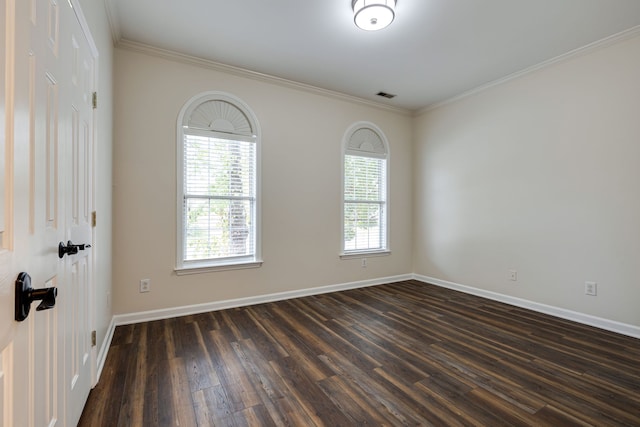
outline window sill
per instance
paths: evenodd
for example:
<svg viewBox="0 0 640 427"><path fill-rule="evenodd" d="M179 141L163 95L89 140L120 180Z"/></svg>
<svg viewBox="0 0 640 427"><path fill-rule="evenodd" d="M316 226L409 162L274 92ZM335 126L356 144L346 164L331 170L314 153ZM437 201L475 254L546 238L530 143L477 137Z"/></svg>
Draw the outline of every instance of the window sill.
<svg viewBox="0 0 640 427"><path fill-rule="evenodd" d="M262 260L258 260L254 261L244 261L236 263L228 263L216 265L208 264L210 265L198 265L184 266L174 269L176 275L180 276L185 275L205 273L221 271L245 269L258 268L262 266L263 262Z"/></svg>
<svg viewBox="0 0 640 427"><path fill-rule="evenodd" d="M368 257L372 257L387 256L391 254L391 250L376 250L372 251L352 251L340 254L340 259L346 260L351 259L355 259Z"/></svg>

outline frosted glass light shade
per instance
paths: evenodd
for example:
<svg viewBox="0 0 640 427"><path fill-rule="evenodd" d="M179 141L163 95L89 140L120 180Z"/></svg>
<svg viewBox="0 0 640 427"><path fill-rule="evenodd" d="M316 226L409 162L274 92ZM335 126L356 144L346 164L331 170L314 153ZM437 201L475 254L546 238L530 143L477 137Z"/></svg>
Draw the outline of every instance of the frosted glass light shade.
<svg viewBox="0 0 640 427"><path fill-rule="evenodd" d="M386 27L394 20L395 12L396 0L354 0L352 5L354 12L354 23L360 28L367 31L374 31L382 29Z"/></svg>

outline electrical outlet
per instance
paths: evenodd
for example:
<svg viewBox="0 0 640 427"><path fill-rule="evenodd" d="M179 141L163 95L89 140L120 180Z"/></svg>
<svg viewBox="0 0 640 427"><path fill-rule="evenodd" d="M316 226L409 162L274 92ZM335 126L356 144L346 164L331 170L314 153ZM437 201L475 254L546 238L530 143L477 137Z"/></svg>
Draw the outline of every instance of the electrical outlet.
<svg viewBox="0 0 640 427"><path fill-rule="evenodd" d="M515 270L509 270L508 272L509 276L509 280L513 281L517 281L517 271Z"/></svg>
<svg viewBox="0 0 640 427"><path fill-rule="evenodd" d="M585 295L593 296L597 296L597 283L595 282L586 281L585 284Z"/></svg>
<svg viewBox="0 0 640 427"><path fill-rule="evenodd" d="M139 292L142 293L146 292L150 292L150 279L141 279L139 285Z"/></svg>
<svg viewBox="0 0 640 427"><path fill-rule="evenodd" d="M366 258L362 258L361 262L361 266L362 268L366 268L367 266L367 260Z"/></svg>

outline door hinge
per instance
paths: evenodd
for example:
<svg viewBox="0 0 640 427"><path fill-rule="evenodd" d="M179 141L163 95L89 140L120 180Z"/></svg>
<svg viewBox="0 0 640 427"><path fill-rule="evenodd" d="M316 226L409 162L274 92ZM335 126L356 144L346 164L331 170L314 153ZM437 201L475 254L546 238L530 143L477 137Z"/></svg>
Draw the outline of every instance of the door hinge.
<svg viewBox="0 0 640 427"><path fill-rule="evenodd" d="M96 227L97 221L97 215L96 211L94 211L92 212L91 221L92 227Z"/></svg>
<svg viewBox="0 0 640 427"><path fill-rule="evenodd" d="M96 330L95 332L95 330L91 332L91 343L92 347L95 347L97 342Z"/></svg>
<svg viewBox="0 0 640 427"><path fill-rule="evenodd" d="M92 95L92 103L93 109L97 109L98 100L97 96L97 92L93 92Z"/></svg>

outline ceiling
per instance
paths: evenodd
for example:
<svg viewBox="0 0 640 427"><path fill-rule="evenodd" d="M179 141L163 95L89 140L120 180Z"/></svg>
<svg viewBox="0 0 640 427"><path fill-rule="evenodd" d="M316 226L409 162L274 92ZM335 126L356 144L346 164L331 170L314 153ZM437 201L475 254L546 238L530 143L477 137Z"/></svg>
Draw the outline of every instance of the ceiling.
<svg viewBox="0 0 640 427"><path fill-rule="evenodd" d="M106 0L116 43L130 41L168 50L409 110L421 109L624 31L640 32L640 0L398 0L395 20L388 28L375 32L365 32L354 25L350 0ZM375 95L381 91L398 95L390 100Z"/></svg>

